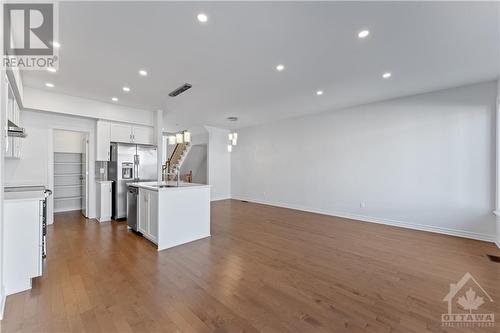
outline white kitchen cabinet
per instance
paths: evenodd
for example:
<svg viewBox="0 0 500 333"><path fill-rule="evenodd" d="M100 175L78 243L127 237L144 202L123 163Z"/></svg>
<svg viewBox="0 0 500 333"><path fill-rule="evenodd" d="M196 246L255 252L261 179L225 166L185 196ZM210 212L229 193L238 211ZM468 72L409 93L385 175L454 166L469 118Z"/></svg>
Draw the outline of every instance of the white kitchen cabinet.
<svg viewBox="0 0 500 333"><path fill-rule="evenodd" d="M7 95L8 99L7 104L7 119L12 123L18 126L19 126L20 122L20 110L19 103L16 98L13 90L9 80L7 79L6 78L7 84L8 93Z"/></svg>
<svg viewBox="0 0 500 333"><path fill-rule="evenodd" d="M110 142L126 143L150 145L154 145L154 139L155 137L153 128L145 126L133 126L128 124L112 122L103 120L98 120L97 123L97 161L110 161Z"/></svg>
<svg viewBox="0 0 500 333"><path fill-rule="evenodd" d="M111 123L111 141L113 142L152 145L154 144L154 131L152 127L142 126L134 126L126 124L118 123Z"/></svg>
<svg viewBox="0 0 500 333"><path fill-rule="evenodd" d="M6 82L7 96L7 116L8 124L11 125L20 126L20 109L18 101L17 101L11 85L6 76L5 78ZM17 159L21 158L22 138L18 137L8 137L6 141L5 157L11 159Z"/></svg>
<svg viewBox="0 0 500 333"><path fill-rule="evenodd" d="M148 216L148 209L149 205L148 200L149 195L147 190L140 189L139 192L137 206L138 212L137 231L138 231L143 234L146 234L147 230Z"/></svg>
<svg viewBox="0 0 500 333"><path fill-rule="evenodd" d="M12 122L13 122L14 114L14 107L15 101L14 96L9 84L7 84L8 93L7 106L7 119Z"/></svg>
<svg viewBox="0 0 500 333"><path fill-rule="evenodd" d="M158 192L144 189L139 189L138 212L139 210L138 217L139 218L138 225L138 231L142 233L144 237L157 244L158 232Z"/></svg>
<svg viewBox="0 0 500 333"><path fill-rule="evenodd" d="M111 141L113 142L128 143L133 143L133 127L130 125L118 123L111 123Z"/></svg>
<svg viewBox="0 0 500 333"><path fill-rule="evenodd" d="M8 146L7 151L5 155L6 158L11 159L20 159L21 157L22 138L16 137L8 137Z"/></svg>
<svg viewBox="0 0 500 333"><path fill-rule="evenodd" d="M107 121L99 120L97 122L97 129L96 152L96 161L110 161L110 154L111 132L111 123Z"/></svg>
<svg viewBox="0 0 500 333"><path fill-rule="evenodd" d="M100 222L106 222L111 220L112 210L112 181L96 181L97 185L96 191L97 209L97 220Z"/></svg>
<svg viewBox="0 0 500 333"><path fill-rule="evenodd" d="M4 275L5 293L9 295L26 290L31 289L31 279L42 275L42 265L43 231L42 227L43 217L43 196L32 198L23 198L24 192L19 195L13 193L11 196L18 196L13 198L6 197L4 204L4 229L3 240L4 252L3 256L4 262Z"/></svg>
<svg viewBox="0 0 500 333"><path fill-rule="evenodd" d="M133 142L137 144L153 145L154 143L154 132L153 128L149 127L138 126L134 126L133 129Z"/></svg>
<svg viewBox="0 0 500 333"><path fill-rule="evenodd" d="M139 189L138 212L138 222L139 230L144 237L154 242L157 246L158 251L166 249L210 236L210 185L205 185L189 183L181 183L177 187L175 182L140 182L135 184Z"/></svg>
<svg viewBox="0 0 500 333"><path fill-rule="evenodd" d="M149 204L149 211L148 228L148 232L149 236L152 241L157 244L158 236L158 224L159 226L158 219L159 212L158 203L158 192L154 191L150 191Z"/></svg>

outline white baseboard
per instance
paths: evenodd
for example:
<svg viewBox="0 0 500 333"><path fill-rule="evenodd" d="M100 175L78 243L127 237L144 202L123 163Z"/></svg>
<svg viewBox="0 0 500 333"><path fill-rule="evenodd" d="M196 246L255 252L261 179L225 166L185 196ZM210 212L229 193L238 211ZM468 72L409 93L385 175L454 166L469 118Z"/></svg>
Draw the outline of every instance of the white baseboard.
<svg viewBox="0 0 500 333"><path fill-rule="evenodd" d="M0 320L3 320L4 313L5 307L6 297L4 288L2 287L0 290Z"/></svg>
<svg viewBox="0 0 500 333"><path fill-rule="evenodd" d="M446 228L435 226L425 225L389 219L373 217L337 211L332 211L319 209L297 205L292 205L284 203L260 200L246 197L239 196L237 197L233 197L234 200L241 200L268 205L320 214L367 222L388 225L410 229L430 232L454 236L496 243L496 236L487 234L479 233L456 229Z"/></svg>
<svg viewBox="0 0 500 333"><path fill-rule="evenodd" d="M229 196L222 196L220 197L212 197L210 201L212 202L214 201L227 200L232 198Z"/></svg>
<svg viewBox="0 0 500 333"><path fill-rule="evenodd" d="M81 208L77 207L68 207L70 208L54 209L54 213L70 212L73 211L81 211Z"/></svg>

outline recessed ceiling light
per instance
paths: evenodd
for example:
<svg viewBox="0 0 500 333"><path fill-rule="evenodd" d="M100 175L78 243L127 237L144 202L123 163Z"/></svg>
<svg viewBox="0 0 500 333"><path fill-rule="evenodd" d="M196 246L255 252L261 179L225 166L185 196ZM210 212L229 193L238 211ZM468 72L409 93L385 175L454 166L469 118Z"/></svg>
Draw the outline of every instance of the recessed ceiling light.
<svg viewBox="0 0 500 333"><path fill-rule="evenodd" d="M121 89L126 92L130 92L130 88L126 86L125 86Z"/></svg>
<svg viewBox="0 0 500 333"><path fill-rule="evenodd" d="M51 41L53 42L50 44L52 44L54 48L60 48L60 46L61 46L59 42L55 41Z"/></svg>
<svg viewBox="0 0 500 333"><path fill-rule="evenodd" d="M146 70L139 70L139 74L142 76L147 76L148 74Z"/></svg>
<svg viewBox="0 0 500 333"><path fill-rule="evenodd" d="M114 102L117 102L118 100L118 98L117 97L113 97L110 99Z"/></svg>
<svg viewBox="0 0 500 333"><path fill-rule="evenodd" d="M206 14L202 13L198 14L197 17L198 21L202 23L206 23L208 20L208 18Z"/></svg>
<svg viewBox="0 0 500 333"><path fill-rule="evenodd" d="M238 120L238 117L234 116L230 116L226 118L228 121L234 122Z"/></svg>
<svg viewBox="0 0 500 333"><path fill-rule="evenodd" d="M286 67L282 64L278 64L276 67L276 70L279 71L283 71L285 68Z"/></svg>
<svg viewBox="0 0 500 333"><path fill-rule="evenodd" d="M47 71L54 73L57 71L54 67L47 67Z"/></svg>
<svg viewBox="0 0 500 333"><path fill-rule="evenodd" d="M370 31L368 30L363 30L359 32L358 35L359 38L366 38L370 33Z"/></svg>
<svg viewBox="0 0 500 333"><path fill-rule="evenodd" d="M393 75L389 72L387 72L385 73L381 76L385 79L389 78Z"/></svg>
<svg viewBox="0 0 500 333"><path fill-rule="evenodd" d="M323 95L323 91L322 90L318 90L317 92L316 90L316 95L321 96L319 95Z"/></svg>
<svg viewBox="0 0 500 333"><path fill-rule="evenodd" d="M54 87L54 84L48 82L44 84L46 85L45 86L52 88Z"/></svg>

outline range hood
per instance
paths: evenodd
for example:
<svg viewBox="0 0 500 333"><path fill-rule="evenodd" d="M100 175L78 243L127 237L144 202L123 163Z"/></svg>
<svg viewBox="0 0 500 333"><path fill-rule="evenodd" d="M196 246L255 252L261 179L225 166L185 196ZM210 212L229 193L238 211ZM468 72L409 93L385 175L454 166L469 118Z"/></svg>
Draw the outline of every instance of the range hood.
<svg viewBox="0 0 500 333"><path fill-rule="evenodd" d="M11 137L19 137L24 138L28 135L25 132L24 128L19 127L9 120L8 123L8 136Z"/></svg>

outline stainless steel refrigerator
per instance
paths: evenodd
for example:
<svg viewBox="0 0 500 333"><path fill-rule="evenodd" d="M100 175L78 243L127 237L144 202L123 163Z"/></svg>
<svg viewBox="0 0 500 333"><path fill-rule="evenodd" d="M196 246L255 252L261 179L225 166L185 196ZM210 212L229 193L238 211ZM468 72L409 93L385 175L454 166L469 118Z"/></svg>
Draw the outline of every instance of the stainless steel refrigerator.
<svg viewBox="0 0 500 333"><path fill-rule="evenodd" d="M127 184L132 182L157 181L157 148L152 146L137 145L133 144L113 143L111 145L110 163L108 161L108 179L113 181L112 188L112 218L116 220L127 217Z"/></svg>

